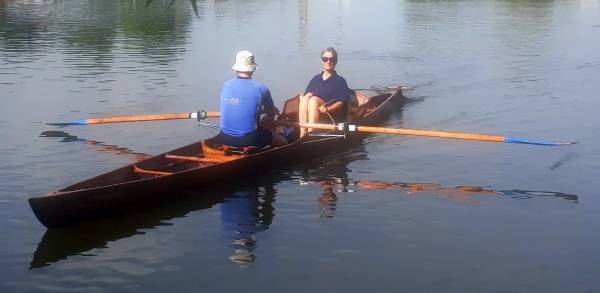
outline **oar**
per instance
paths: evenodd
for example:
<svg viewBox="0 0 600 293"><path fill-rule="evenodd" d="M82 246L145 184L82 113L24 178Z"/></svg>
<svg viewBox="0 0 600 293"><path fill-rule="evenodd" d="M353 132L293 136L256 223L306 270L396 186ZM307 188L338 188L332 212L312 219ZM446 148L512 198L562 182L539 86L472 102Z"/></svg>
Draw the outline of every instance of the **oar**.
<svg viewBox="0 0 600 293"><path fill-rule="evenodd" d="M400 89L404 91L412 92L415 88L414 86L409 86L400 85L396 86L387 86L381 87L361 88L352 88L355 90L361 90L380 91L389 91L396 90Z"/></svg>
<svg viewBox="0 0 600 293"><path fill-rule="evenodd" d="M58 126L81 125L101 124L110 123L128 122L147 121L167 120L182 119L196 119L200 120L208 118L219 117L220 112L215 112L197 111L199 112L185 113L159 114L148 115L130 116L113 117L97 118L93 118L76 120L69 122L61 122L57 123L53 122L41 122L48 125Z"/></svg>
<svg viewBox="0 0 600 293"><path fill-rule="evenodd" d="M502 136L462 133L455 132L433 131L412 129L396 128L388 128L368 126L363 126L341 123L336 125L330 124L308 123L292 123L301 127L331 130L337 130L353 132L381 133L388 134L410 135L417 136L435 137L470 140L497 142L512 143L528 144L548 146L553 146L570 145L578 142L560 142L536 141L522 138L506 137Z"/></svg>

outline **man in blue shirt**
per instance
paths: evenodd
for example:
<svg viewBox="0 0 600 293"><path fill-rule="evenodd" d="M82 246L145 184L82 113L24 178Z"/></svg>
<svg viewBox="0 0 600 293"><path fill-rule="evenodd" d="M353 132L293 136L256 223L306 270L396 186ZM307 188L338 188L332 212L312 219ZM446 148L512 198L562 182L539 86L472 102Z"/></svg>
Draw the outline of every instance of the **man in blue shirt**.
<svg viewBox="0 0 600 293"><path fill-rule="evenodd" d="M261 112L267 115L267 119L272 121L277 112L268 88L259 82L251 79L253 73L256 69L257 65L254 61L254 55L248 51L241 51L237 53L235 63L231 68L236 71L236 77L224 83L221 93L220 116L220 123L221 131L219 134L220 139L223 144L237 147L248 146L264 147L269 145L274 146L279 146L287 143L285 138L273 134L271 130L261 127L258 123Z"/></svg>

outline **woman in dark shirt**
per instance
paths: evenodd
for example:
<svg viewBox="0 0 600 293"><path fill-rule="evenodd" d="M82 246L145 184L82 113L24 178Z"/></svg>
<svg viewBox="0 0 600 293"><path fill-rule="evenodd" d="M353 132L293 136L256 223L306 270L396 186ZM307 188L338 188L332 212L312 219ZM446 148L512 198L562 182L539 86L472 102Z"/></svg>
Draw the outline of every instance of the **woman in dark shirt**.
<svg viewBox="0 0 600 293"><path fill-rule="evenodd" d="M336 122L344 122L346 118L347 103L349 98L349 90L345 79L336 73L335 69L338 59L338 54L334 48L329 47L321 52L321 62L323 67L323 71L312 78L307 87L304 94L300 97L299 114L299 122L317 123L321 113L331 115ZM312 129L300 128L300 137L305 136L307 132L313 131Z"/></svg>

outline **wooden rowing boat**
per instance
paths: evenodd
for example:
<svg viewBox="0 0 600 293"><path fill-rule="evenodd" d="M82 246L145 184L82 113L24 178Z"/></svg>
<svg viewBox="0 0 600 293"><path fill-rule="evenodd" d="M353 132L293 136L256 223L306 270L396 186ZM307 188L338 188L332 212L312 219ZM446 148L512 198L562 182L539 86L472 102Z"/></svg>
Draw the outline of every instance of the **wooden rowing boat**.
<svg viewBox="0 0 600 293"><path fill-rule="evenodd" d="M174 191L187 186L204 187L209 188L216 183L223 182L231 183L252 176L257 171L288 164L293 160L314 157L316 149L320 154L330 152L344 146L356 137L346 137L334 131L332 136L307 136L280 147L257 150L246 149L238 153L219 144L214 137L194 143L94 177L42 196L29 198L30 205L39 221L47 227L63 226L84 220L121 213L132 208L138 208L173 198ZM351 123L374 125L381 123L389 114L403 102L402 89L391 92L369 96L357 91L352 91L352 98L348 108L348 119ZM280 119L284 122L297 122L298 96L286 101Z"/></svg>

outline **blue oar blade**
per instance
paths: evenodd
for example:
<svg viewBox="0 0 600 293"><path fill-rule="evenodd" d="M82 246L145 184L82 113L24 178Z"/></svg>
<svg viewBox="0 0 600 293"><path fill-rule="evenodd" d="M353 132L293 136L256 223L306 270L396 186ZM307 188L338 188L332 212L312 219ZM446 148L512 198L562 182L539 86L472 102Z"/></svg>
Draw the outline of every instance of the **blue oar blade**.
<svg viewBox="0 0 600 293"><path fill-rule="evenodd" d="M47 125L56 126L62 126L81 125L88 125L87 120L88 119L82 119L78 120L75 120L71 122L40 122Z"/></svg>
<svg viewBox="0 0 600 293"><path fill-rule="evenodd" d="M528 139L520 138L509 137L505 137L504 140L505 143L511 143L528 144L546 146L555 146L568 145L575 144L578 142L559 142L539 141L533 141Z"/></svg>

